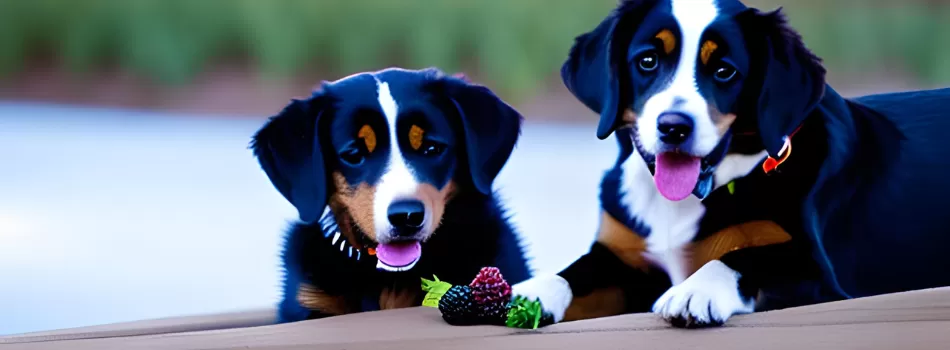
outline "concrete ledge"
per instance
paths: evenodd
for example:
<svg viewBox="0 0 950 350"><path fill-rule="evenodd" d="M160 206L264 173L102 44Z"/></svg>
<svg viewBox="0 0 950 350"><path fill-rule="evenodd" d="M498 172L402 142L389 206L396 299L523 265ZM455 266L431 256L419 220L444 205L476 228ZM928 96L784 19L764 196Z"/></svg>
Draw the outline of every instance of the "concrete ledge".
<svg viewBox="0 0 950 350"><path fill-rule="evenodd" d="M0 348L7 349L366 349L493 349L516 348L561 349L639 348L648 349L897 349L947 349L950 343L950 288L941 288L850 300L735 317L725 327L702 330L672 329L652 314L636 314L565 323L536 330L522 330L490 326L454 327L442 322L438 310L424 307L365 313L280 325L271 325L272 311L268 310L144 321L27 334L0 338Z"/></svg>

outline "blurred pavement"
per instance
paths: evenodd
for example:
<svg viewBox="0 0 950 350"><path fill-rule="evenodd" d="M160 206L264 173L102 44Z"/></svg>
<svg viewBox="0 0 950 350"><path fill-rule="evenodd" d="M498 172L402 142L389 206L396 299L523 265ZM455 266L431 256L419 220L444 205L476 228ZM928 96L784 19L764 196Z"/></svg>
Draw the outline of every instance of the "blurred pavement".
<svg viewBox="0 0 950 350"><path fill-rule="evenodd" d="M26 104L0 103L0 334L5 334L161 317L230 311L271 306L277 301L279 272L277 254L284 227L294 217L295 211L272 187L247 148L249 138L264 120L257 120L171 115L124 110ZM496 182L528 244L535 268L555 273L587 250L598 221L598 178L617 155L613 140L597 141L593 124L527 124L514 155Z"/></svg>

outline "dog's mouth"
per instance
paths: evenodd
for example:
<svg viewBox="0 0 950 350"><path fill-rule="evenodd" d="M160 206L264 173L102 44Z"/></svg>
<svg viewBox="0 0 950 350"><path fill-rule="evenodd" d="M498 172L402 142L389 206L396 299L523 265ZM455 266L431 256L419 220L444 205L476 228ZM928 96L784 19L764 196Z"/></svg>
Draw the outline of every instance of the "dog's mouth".
<svg viewBox="0 0 950 350"><path fill-rule="evenodd" d="M728 134L722 137L718 145L708 154L704 156L698 156L679 149L664 150L655 155L645 151L637 138L637 133L633 132L635 146L647 164L653 176L655 186L660 194L665 198L672 201L679 201L693 195L700 199L706 198L712 192L716 167L724 157L728 149L731 138Z"/></svg>
<svg viewBox="0 0 950 350"><path fill-rule="evenodd" d="M392 272L400 272L412 269L420 259L422 254L421 242L417 240L405 240L386 243L381 243L376 247L377 269Z"/></svg>
<svg viewBox="0 0 950 350"><path fill-rule="evenodd" d="M347 235L338 223L335 215L329 206L325 210L320 222L320 226L324 237L328 243L339 250L341 254L357 261L363 261L367 258L375 258L377 270L396 272L408 271L413 268L421 258L422 243L426 238L417 235L410 238L404 238L390 239L383 243L378 242L373 238L366 234L356 225L352 224L352 220L345 220L350 224L344 225L354 235ZM349 243L346 237L355 235L358 243L354 244Z"/></svg>
<svg viewBox="0 0 950 350"><path fill-rule="evenodd" d="M679 152L672 151L659 153L655 158L654 169L654 182L661 195L672 201L677 201L685 199L693 193L699 180L702 163L702 158Z"/></svg>

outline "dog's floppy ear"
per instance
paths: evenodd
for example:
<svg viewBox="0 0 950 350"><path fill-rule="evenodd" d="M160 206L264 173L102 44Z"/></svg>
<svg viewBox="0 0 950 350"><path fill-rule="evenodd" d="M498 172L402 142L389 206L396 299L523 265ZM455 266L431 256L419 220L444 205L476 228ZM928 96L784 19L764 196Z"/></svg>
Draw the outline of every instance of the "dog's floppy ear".
<svg viewBox="0 0 950 350"><path fill-rule="evenodd" d="M509 158L520 134L522 115L484 86L469 83L461 79L453 77L443 77L445 93L461 119L461 124L464 130L465 145L468 156L468 162L474 186L482 193L489 195L492 191L492 183Z"/></svg>
<svg viewBox="0 0 950 350"><path fill-rule="evenodd" d="M262 168L274 186L298 211L300 220L309 223L316 221L322 214L327 201L328 189L324 160L318 136L319 121L330 104L322 92L318 91L307 100L294 99L276 115L272 117L253 137L251 147Z"/></svg>
<svg viewBox="0 0 950 350"><path fill-rule="evenodd" d="M570 51L568 58L561 68L562 81L571 93L590 109L600 114L600 119L597 134L598 139L606 139L615 129L625 107L630 104L630 99L635 93L627 80L622 75L625 71L626 51L633 34L650 8L655 4L655 0L625 0L593 30L577 37Z"/></svg>
<svg viewBox="0 0 950 350"><path fill-rule="evenodd" d="M755 120L763 143L770 156L779 158L785 141L813 110L824 95L825 83L825 70L819 58L806 48L800 35L790 27L780 8L771 12L764 12L750 8L736 16L743 31L752 54L752 63L749 88L743 93L753 106L750 112L756 114Z"/></svg>

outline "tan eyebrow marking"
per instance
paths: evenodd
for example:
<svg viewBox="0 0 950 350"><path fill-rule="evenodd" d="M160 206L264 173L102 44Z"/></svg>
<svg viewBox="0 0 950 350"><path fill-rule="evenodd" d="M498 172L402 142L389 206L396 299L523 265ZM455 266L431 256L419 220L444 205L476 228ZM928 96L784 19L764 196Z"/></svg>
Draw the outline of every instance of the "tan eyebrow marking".
<svg viewBox="0 0 950 350"><path fill-rule="evenodd" d="M369 125L365 125L358 131L358 137L363 139L368 151L372 153L376 147L377 143L375 132L373 130Z"/></svg>
<svg viewBox="0 0 950 350"><path fill-rule="evenodd" d="M423 141L424 129L413 124L409 131L409 141L410 145L414 150L418 150L421 146Z"/></svg>
<svg viewBox="0 0 950 350"><path fill-rule="evenodd" d="M663 44L664 53L668 54L672 53L676 46L676 41L675 37L671 31L666 28L658 33L655 37L661 40Z"/></svg>
<svg viewBox="0 0 950 350"><path fill-rule="evenodd" d="M710 59L713 54L718 48L718 44L711 40L706 40L703 44L700 51L700 59L703 65L707 65Z"/></svg>

